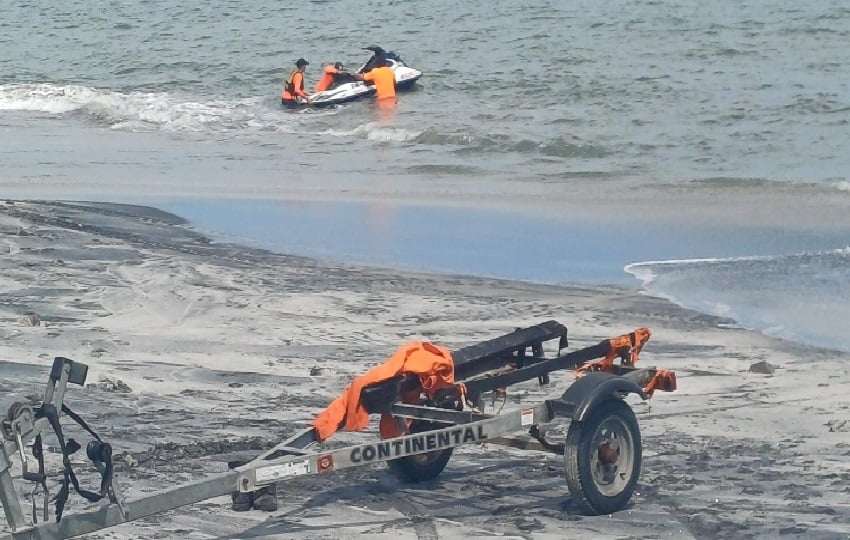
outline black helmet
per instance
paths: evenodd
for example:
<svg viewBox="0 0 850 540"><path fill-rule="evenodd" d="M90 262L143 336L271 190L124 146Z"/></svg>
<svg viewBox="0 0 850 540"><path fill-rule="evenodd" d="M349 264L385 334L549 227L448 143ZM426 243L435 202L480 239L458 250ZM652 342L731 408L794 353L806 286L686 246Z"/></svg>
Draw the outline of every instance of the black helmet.
<svg viewBox="0 0 850 540"><path fill-rule="evenodd" d="M308 63L304 58L300 58L295 62L296 67L301 68L301 67L309 65L309 61Z"/></svg>
<svg viewBox="0 0 850 540"><path fill-rule="evenodd" d="M334 65L335 69L342 71L344 70L343 64L340 62L336 62Z"/></svg>

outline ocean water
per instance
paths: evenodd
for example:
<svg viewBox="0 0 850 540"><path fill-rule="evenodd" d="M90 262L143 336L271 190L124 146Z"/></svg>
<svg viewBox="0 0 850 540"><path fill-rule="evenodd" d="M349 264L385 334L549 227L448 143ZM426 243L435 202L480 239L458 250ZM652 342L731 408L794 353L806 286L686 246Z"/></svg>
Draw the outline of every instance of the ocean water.
<svg viewBox="0 0 850 540"><path fill-rule="evenodd" d="M192 5L156 0L71 0L57 4L9 0L0 16L0 195L7 197L81 199L154 204L177 212L218 237L332 259L555 282L631 282L690 307L733 317L742 325L809 343L850 350L847 248L850 244L850 46L850 6L841 0L802 3L789 0L645 1L482 1L315 0L291 5L245 0ZM369 103L291 114L279 108L280 86L297 58L309 59L308 82L315 82L323 63L341 61L354 68L369 55L360 48L374 43L395 51L425 74L417 90L403 94L393 115L382 115Z"/></svg>
<svg viewBox="0 0 850 540"><path fill-rule="evenodd" d="M794 255L705 259L637 263L626 266L626 270L642 281L648 291L693 309L732 319L742 326L760 330L779 338L841 350L850 351L850 340L846 337L850 316L850 281L847 276L850 265L850 248L836 250L814 251Z"/></svg>

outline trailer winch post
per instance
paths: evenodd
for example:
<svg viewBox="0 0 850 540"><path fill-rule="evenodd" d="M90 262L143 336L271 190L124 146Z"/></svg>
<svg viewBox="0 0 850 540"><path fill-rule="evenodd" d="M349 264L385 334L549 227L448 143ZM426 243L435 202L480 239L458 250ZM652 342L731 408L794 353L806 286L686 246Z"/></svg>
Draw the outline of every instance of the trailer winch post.
<svg viewBox="0 0 850 540"><path fill-rule="evenodd" d="M27 467L27 459L25 453L25 445L43 432L52 428L47 418L35 418L32 407L28 403L16 402L11 405L6 418L0 425L4 440L0 446L0 503L3 507L7 522L13 532L26 526L26 522L11 475L12 456L18 454L22 462L21 466L26 477ZM65 392L68 383L84 385L87 373L87 366L62 357L56 357L52 365L42 404L54 406L57 411L61 411Z"/></svg>

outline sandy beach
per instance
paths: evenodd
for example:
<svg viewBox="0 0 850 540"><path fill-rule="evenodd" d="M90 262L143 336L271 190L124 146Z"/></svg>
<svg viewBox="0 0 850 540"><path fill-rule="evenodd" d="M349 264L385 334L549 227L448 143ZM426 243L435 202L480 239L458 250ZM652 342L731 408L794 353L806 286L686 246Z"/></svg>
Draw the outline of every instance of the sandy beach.
<svg viewBox="0 0 850 540"><path fill-rule="evenodd" d="M188 228L179 218L150 208L96 203L0 201L0 413L17 398L42 392L53 356L64 356L90 365L87 388L72 387L65 399L119 452L119 478L128 498L226 469L212 454L268 447L305 424L357 375L381 361L407 340L426 339L455 348L554 318L570 328L572 350L646 325L654 331L641 362L677 372L680 390L643 403L632 399L644 437L644 463L638 491L629 509L610 516L583 517L567 493L561 458L489 445L461 447L438 480L413 486L401 485L379 465L279 485L280 510L272 513L231 511L228 496L93 534L89 538L140 539L169 538L414 538L430 540L481 537L540 539L714 538L847 540L850 530L850 354L798 345L731 326L729 321L692 312L626 287L560 287L464 276L435 275L332 264L213 242ZM562 393L573 374L560 373L543 389L531 381L511 388L505 410ZM332 445L376 438L374 426L365 432L337 434ZM776 367L771 374L750 372L750 365L765 361ZM68 513L87 507L82 499L72 494Z"/></svg>

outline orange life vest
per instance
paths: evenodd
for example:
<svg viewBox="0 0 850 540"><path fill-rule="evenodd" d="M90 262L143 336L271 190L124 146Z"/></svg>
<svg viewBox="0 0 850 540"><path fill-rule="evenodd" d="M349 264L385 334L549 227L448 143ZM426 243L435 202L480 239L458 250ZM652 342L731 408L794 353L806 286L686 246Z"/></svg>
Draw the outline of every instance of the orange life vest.
<svg viewBox="0 0 850 540"><path fill-rule="evenodd" d="M315 92L321 92L327 90L331 85L334 81L334 75L335 75L341 72L334 66L326 66L324 70L324 75L317 84L315 88Z"/></svg>
<svg viewBox="0 0 850 540"><path fill-rule="evenodd" d="M402 374L415 374L419 376L422 390L430 395L440 389L450 386L454 381L454 369L450 351L428 342L411 342L399 348L387 361L355 379L349 387L321 413L313 421L319 441L324 441L341 428L350 431L363 430L369 423L369 414L360 402L361 390L367 385L387 380ZM387 422L389 415L384 415L380 424L383 437L397 435L393 432L394 422Z"/></svg>
<svg viewBox="0 0 850 540"><path fill-rule="evenodd" d="M285 83L282 95L282 99L289 101L294 101L298 95L304 96L304 77L300 70L296 69L291 72Z"/></svg>

